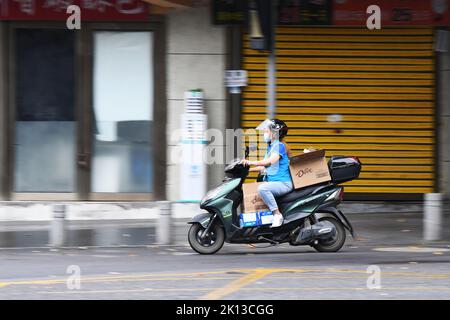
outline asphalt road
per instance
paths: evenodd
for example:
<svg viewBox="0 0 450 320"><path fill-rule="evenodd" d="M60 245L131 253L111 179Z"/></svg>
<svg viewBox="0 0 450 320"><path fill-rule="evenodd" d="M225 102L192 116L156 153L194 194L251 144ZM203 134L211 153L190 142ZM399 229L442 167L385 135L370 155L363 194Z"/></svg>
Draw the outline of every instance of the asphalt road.
<svg viewBox="0 0 450 320"><path fill-rule="evenodd" d="M54 251L49 249L0 249L0 299L226 299L415 299L450 299L450 243L408 246L374 244L370 242L349 241L339 253L317 253L312 248L283 246L266 248L255 248L245 245L226 245L217 255L205 256L196 254L187 246L151 246L136 248L77 248ZM79 270L81 275L79 279L75 276ZM376 277L378 269L381 277Z"/></svg>

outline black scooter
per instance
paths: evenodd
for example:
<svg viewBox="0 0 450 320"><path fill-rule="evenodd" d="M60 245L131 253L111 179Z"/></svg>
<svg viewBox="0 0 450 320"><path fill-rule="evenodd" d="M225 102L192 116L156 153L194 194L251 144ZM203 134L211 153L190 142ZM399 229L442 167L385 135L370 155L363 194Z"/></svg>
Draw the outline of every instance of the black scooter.
<svg viewBox="0 0 450 320"><path fill-rule="evenodd" d="M222 248L224 242L245 244L266 243L274 245L285 243L295 246L302 245L308 245L320 252L337 252L344 245L346 238L346 229L355 238L352 226L343 213L337 207L343 199L344 189L339 183L352 180L358 177L361 169L361 163L357 157L333 156L328 164L332 181L295 190L276 199L280 210L284 217L283 224L279 227L273 228L269 225L261 225L254 227L241 227L237 210L243 199L242 186L249 172L249 168L243 165L241 160L237 159L228 164L225 169L226 176L222 183L207 193L200 203L200 208L208 211L194 217L190 222L191 226L188 235L188 240L192 249L201 254L213 254Z"/></svg>

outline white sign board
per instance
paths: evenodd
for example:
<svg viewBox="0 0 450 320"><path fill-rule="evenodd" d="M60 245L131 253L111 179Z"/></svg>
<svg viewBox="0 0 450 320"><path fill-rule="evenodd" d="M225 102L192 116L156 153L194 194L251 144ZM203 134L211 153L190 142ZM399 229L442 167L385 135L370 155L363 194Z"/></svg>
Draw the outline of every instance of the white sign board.
<svg viewBox="0 0 450 320"><path fill-rule="evenodd" d="M203 93L200 91L189 91L185 93L185 113L181 115L182 139L181 143L182 151L182 158L180 178L180 201L200 201L206 192L206 178L207 170L205 162L203 160L204 149L206 144L207 115L203 114Z"/></svg>
<svg viewBox="0 0 450 320"><path fill-rule="evenodd" d="M229 88L231 93L240 93L240 87L246 86L248 82L248 78L247 71L245 70L226 70L225 73L225 86Z"/></svg>

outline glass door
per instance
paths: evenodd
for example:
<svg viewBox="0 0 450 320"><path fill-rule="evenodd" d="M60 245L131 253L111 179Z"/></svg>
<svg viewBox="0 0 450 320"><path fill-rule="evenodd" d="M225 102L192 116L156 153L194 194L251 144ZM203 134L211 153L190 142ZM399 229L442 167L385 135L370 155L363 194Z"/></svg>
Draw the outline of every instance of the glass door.
<svg viewBox="0 0 450 320"><path fill-rule="evenodd" d="M12 118L14 124L11 129L13 141L12 156L13 169L12 178L12 188L13 198L36 199L55 198L74 199L77 187L76 163L77 135L75 114L75 33L62 29L38 28L13 28L13 80L10 84L14 86Z"/></svg>
<svg viewBox="0 0 450 320"><path fill-rule="evenodd" d="M148 31L105 31L95 30L92 35L92 52L93 56L92 77L91 144L90 199L96 200L111 199L115 200L138 199L149 199L153 190L152 136L153 112L153 33Z"/></svg>

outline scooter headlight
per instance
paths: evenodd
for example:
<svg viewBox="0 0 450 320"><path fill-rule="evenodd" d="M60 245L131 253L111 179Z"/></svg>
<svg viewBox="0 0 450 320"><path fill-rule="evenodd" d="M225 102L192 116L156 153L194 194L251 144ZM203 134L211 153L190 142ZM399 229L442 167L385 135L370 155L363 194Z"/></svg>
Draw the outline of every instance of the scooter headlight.
<svg viewBox="0 0 450 320"><path fill-rule="evenodd" d="M218 187L216 188L211 190L206 193L206 194L201 201L201 204L203 204L209 201L214 198L221 192L222 188L223 187Z"/></svg>

